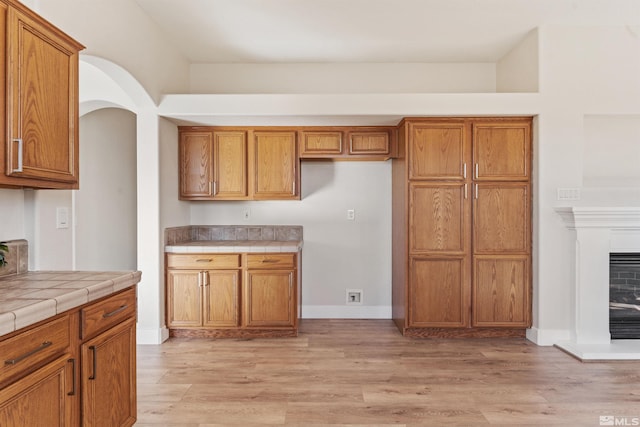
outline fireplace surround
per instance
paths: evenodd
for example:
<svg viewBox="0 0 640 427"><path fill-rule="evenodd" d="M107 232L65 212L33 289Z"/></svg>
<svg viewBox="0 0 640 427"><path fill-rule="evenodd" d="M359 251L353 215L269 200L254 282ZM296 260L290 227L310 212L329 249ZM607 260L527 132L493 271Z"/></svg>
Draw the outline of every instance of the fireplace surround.
<svg viewBox="0 0 640 427"><path fill-rule="evenodd" d="M571 290L572 304L570 308L572 316L571 335L570 340L556 343L558 347L582 360L640 360L640 339L611 339L609 324L609 262L611 253L621 253L640 252L640 207L563 207L556 209L568 228L575 232L575 250L574 254L575 272Z"/></svg>

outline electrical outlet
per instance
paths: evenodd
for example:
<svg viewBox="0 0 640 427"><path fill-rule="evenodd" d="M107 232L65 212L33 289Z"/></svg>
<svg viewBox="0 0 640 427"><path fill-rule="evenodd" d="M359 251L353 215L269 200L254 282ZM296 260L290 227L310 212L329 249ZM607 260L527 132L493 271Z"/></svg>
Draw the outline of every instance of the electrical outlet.
<svg viewBox="0 0 640 427"><path fill-rule="evenodd" d="M355 210L353 209L348 209L347 212L347 220L355 220Z"/></svg>
<svg viewBox="0 0 640 427"><path fill-rule="evenodd" d="M580 188L557 188L557 201L574 201L581 200L581 193Z"/></svg>
<svg viewBox="0 0 640 427"><path fill-rule="evenodd" d="M359 289L346 289L346 301L347 305L361 305L363 301L363 290Z"/></svg>
<svg viewBox="0 0 640 427"><path fill-rule="evenodd" d="M247 221L249 220L251 216L251 212L249 208L245 208L244 210L243 208L242 214L243 220Z"/></svg>

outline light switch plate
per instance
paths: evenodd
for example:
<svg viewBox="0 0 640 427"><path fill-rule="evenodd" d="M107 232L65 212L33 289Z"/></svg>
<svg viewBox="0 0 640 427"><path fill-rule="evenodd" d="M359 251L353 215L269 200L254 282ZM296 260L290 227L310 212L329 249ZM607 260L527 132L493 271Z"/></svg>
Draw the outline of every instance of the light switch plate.
<svg viewBox="0 0 640 427"><path fill-rule="evenodd" d="M69 211L67 207L57 207L56 210L56 228L59 229L65 229L69 228Z"/></svg>

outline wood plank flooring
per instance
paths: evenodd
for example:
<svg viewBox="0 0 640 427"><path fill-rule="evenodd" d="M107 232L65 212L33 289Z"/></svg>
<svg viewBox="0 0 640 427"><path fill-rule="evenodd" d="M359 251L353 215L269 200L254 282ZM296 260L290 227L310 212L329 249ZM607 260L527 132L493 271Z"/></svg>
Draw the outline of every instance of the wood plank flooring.
<svg viewBox="0 0 640 427"><path fill-rule="evenodd" d="M600 416L635 417L640 421L640 361L583 363L552 347L539 347L523 339L415 339L402 337L390 320L301 320L300 337L268 339L219 339L173 338L159 346L138 346L138 427L164 426L169 427L257 426L276 425L299 426L434 426L530 425L600 426Z"/></svg>

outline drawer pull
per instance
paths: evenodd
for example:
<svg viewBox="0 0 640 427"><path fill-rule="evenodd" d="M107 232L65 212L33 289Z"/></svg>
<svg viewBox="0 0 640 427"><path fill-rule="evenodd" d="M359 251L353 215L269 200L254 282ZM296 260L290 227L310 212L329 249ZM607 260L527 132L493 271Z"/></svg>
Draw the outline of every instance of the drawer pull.
<svg viewBox="0 0 640 427"><path fill-rule="evenodd" d="M13 359L5 360L5 366L14 365L27 358L43 350L52 345L52 341L46 341L41 344L41 345L34 349L18 357Z"/></svg>
<svg viewBox="0 0 640 427"><path fill-rule="evenodd" d="M113 316L126 309L128 307L126 304L119 307L119 308L109 313L107 313L103 314L103 318L108 318Z"/></svg>
<svg viewBox="0 0 640 427"><path fill-rule="evenodd" d="M266 259L262 260L262 263L276 263L279 261L276 259Z"/></svg>
<svg viewBox="0 0 640 427"><path fill-rule="evenodd" d="M196 262L210 262L213 260L210 258L206 259L197 259Z"/></svg>
<svg viewBox="0 0 640 427"><path fill-rule="evenodd" d="M91 350L93 354L92 362L93 360L93 368L92 375L87 378L90 380L95 380L96 378L97 364L97 350L95 346L91 346L90 345L89 350Z"/></svg>
<svg viewBox="0 0 640 427"><path fill-rule="evenodd" d="M67 360L67 362L72 364L72 390L66 394L69 396L74 396L76 393L76 365L75 360L76 359L72 358Z"/></svg>

